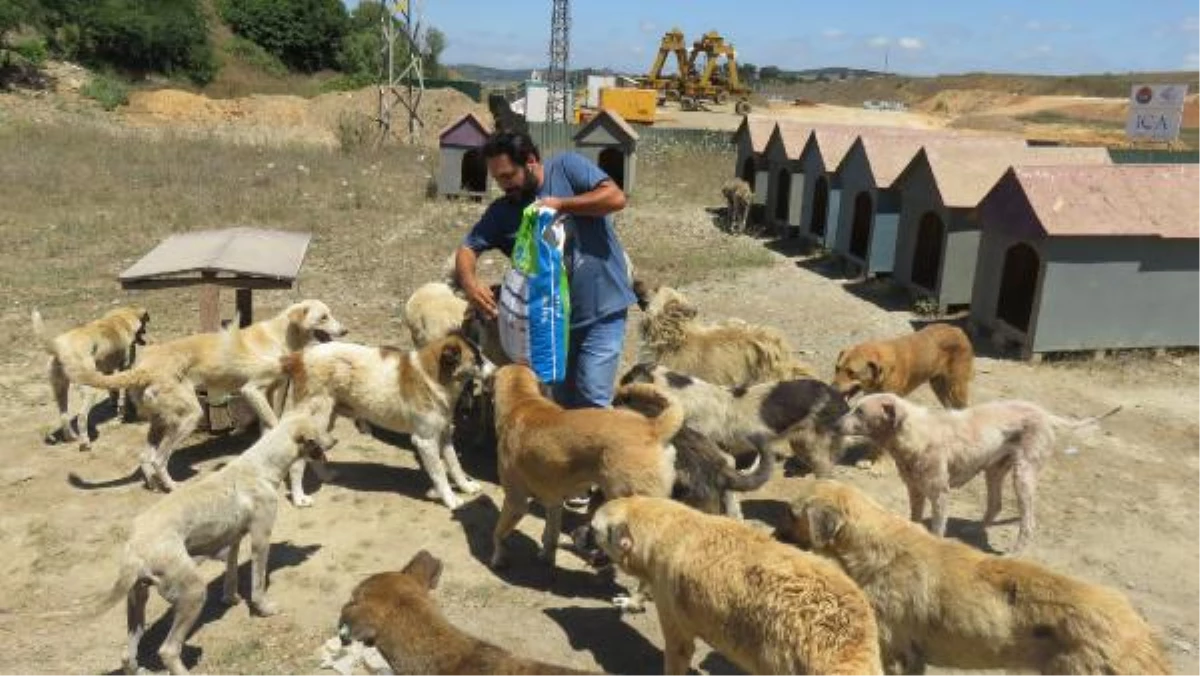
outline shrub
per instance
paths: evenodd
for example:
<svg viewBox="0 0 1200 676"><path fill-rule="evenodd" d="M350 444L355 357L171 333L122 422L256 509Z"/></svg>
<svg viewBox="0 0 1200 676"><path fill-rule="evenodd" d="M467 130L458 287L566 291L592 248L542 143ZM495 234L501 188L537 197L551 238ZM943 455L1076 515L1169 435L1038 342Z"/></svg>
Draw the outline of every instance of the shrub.
<svg viewBox="0 0 1200 676"><path fill-rule="evenodd" d="M110 74L95 74L90 81L81 88L80 92L84 95L97 100L105 110L112 110L119 106L128 104L128 88L122 80Z"/></svg>
<svg viewBox="0 0 1200 676"><path fill-rule="evenodd" d="M335 65L338 46L348 27L349 17L341 0L220 0L219 9L222 16L235 33L256 43L291 68L303 71L312 72Z"/></svg>

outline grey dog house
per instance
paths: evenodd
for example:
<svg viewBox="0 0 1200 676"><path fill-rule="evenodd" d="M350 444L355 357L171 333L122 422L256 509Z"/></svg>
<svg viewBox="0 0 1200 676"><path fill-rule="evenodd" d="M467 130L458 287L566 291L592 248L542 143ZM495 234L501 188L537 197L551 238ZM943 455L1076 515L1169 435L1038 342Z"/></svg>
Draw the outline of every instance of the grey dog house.
<svg viewBox="0 0 1200 676"><path fill-rule="evenodd" d="M439 133L439 148L440 164L436 181L438 196L459 196L482 197L488 193L489 179L486 165L481 150L492 132L490 126L473 113L468 113L450 124Z"/></svg>
<svg viewBox="0 0 1200 676"><path fill-rule="evenodd" d="M978 208L981 231L969 322L976 334L990 334L996 343L1016 343L1026 358L1046 352L1135 348L1197 347L1200 304L1197 246L1200 241L1200 207L1196 190L1200 175L1198 165L1096 165L1092 166L1011 167L983 199Z"/></svg>

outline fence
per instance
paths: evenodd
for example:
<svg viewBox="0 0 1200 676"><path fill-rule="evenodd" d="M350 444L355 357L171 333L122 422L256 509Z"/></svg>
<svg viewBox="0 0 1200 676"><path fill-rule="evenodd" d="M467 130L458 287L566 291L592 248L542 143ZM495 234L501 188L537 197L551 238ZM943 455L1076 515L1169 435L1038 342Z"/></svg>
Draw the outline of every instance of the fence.
<svg viewBox="0 0 1200 676"><path fill-rule="evenodd" d="M1143 163L1191 164L1200 163L1200 151L1196 150L1135 149L1125 148L1109 148L1108 152L1113 163L1118 164Z"/></svg>
<svg viewBox="0 0 1200 676"><path fill-rule="evenodd" d="M722 151L732 150L732 132L719 130L664 128L648 126L640 126L635 129L639 137L638 146L639 152L651 152L676 147ZM546 157L565 150L571 150L574 146L573 137L583 126L576 124L558 124L533 122L529 123L530 135Z"/></svg>

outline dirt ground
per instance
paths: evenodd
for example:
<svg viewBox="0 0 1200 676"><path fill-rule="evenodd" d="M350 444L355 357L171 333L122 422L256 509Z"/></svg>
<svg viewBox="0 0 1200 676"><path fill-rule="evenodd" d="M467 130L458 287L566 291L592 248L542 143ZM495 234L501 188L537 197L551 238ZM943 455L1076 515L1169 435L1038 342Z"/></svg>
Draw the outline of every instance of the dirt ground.
<svg viewBox="0 0 1200 676"><path fill-rule="evenodd" d="M28 310L41 305L53 328L84 320L117 301L141 300L152 308L151 340L166 340L194 329L196 298L188 292L119 293L112 279L158 235L235 218L269 226L310 228L316 235L297 291L259 294L260 314L277 310L298 296L322 297L362 343L407 345L396 310L417 284L434 278L442 256L480 207L469 203L423 202L425 169L403 152L363 161L311 149L284 154L178 141L159 153L117 140L93 140L75 130L52 155L29 154L25 165L0 167L8 198L0 208L0 236L11 243L0 255L0 426L0 552L0 673L100 673L119 668L124 642L123 614L118 607L95 619L70 620L37 616L108 589L132 518L157 500L133 474L146 425L104 425L93 452L41 443L55 416L44 374L45 357L28 332ZM274 618L251 618L245 604L226 609L218 602L220 563L206 563L201 571L211 577L209 605L185 649L185 661L199 671L218 673L319 673L319 646L335 634L338 611L353 586L369 573L398 568L425 547L447 564L437 597L450 621L477 636L529 656L608 672L643 673L660 670L662 641L653 607L644 615L620 616L609 600L624 587L600 580L574 556L563 551L554 575L534 560L541 518L528 517L512 540L513 567L498 576L485 566L498 504L494 458L485 452L465 454L464 466L485 484L484 494L454 513L423 497L428 483L405 439L366 437L342 420L333 459L340 478L315 490L316 505L302 511L281 503L271 551L270 591L284 611ZM1037 509L1039 529L1026 556L1064 573L1118 588L1148 617L1180 673L1198 671L1200 580L1197 512L1200 459L1197 453L1200 364L1193 353L1033 365L989 357L985 350L977 363L975 401L1012 397L1033 400L1060 414L1087 416L1125 405L1100 431L1060 440L1059 450L1041 475ZM646 156L639 172L644 184L617 226L639 270L653 281L678 284L700 304L704 321L734 317L779 327L825 378L839 349L856 341L908 332L921 320L883 284L851 282L784 244L719 234L710 213L733 154ZM1003 553L1016 539L1015 508L1009 491L1001 521L981 540L973 528L984 508L981 480L952 495L950 535ZM197 434L172 458L175 478L190 481L216 470L254 440ZM887 461L874 473L840 466L836 477L862 488L899 514L906 510L905 490ZM749 521L769 528L790 496L791 479L778 476L743 501ZM163 600L152 594L141 662L161 672L155 653L170 625ZM709 674L737 671L701 645L694 664ZM0 150L16 153L22 140L0 130ZM385 185L397 187L381 204L361 196L382 194ZM630 364L636 343L631 325L625 364ZM933 395L921 389L915 400L932 405ZM42 130L37 149L53 145ZM242 563L244 593L250 564Z"/></svg>

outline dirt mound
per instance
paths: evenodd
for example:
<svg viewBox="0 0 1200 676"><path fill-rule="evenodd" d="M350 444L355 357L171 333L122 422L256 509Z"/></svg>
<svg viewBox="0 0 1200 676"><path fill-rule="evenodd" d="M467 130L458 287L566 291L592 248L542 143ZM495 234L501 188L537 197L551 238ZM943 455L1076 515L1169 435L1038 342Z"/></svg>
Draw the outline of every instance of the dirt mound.
<svg viewBox="0 0 1200 676"><path fill-rule="evenodd" d="M953 116L968 115L987 112L999 107L1009 106L1022 101L1029 97L993 91L970 89L946 89L918 102L913 108L923 112Z"/></svg>
<svg viewBox="0 0 1200 676"><path fill-rule="evenodd" d="M325 145L337 144L338 127L348 118L372 120L379 116L379 92L374 86L353 91L327 93L311 99L290 95L258 95L229 99L211 99L202 95L171 89L133 92L122 113L128 122L146 125L174 125L232 135L265 134L276 140L295 140ZM436 147L438 131L463 115L471 112L490 120L486 107L454 89L426 90L420 105L420 113L425 125L422 144ZM402 138L407 132L406 112L398 102L393 109L393 134Z"/></svg>

